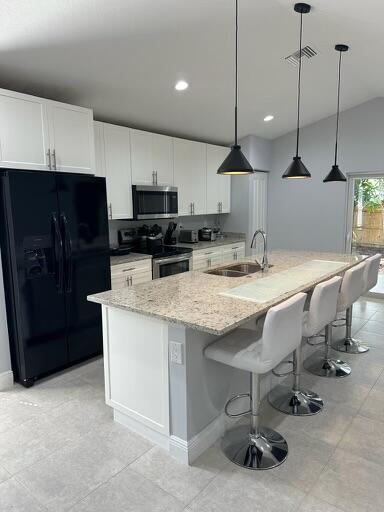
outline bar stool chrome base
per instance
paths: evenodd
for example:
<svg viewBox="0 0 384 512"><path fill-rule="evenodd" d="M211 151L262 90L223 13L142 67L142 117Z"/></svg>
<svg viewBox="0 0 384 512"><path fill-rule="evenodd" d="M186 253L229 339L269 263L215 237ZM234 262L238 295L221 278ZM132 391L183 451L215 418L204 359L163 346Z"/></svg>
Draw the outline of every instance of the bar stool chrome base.
<svg viewBox="0 0 384 512"><path fill-rule="evenodd" d="M353 354L360 354L365 353L369 351L369 347L364 345L359 341L355 339L350 337L351 338L345 338L344 340L340 340L332 344L333 348L338 351Z"/></svg>
<svg viewBox="0 0 384 512"><path fill-rule="evenodd" d="M234 463L246 469L259 470L271 469L283 463L287 457L288 453L288 446L286 440L277 432L271 429L264 427L259 427L256 434L251 433L249 426L240 426L233 428L226 432L221 444L223 452L228 459Z"/></svg>
<svg viewBox="0 0 384 512"><path fill-rule="evenodd" d="M322 410L324 404L320 396L313 392L308 390L302 389L295 391L287 386L279 385L272 389L268 396L269 403L276 409L286 414L297 416L301 416L314 415L318 413Z"/></svg>
<svg viewBox="0 0 384 512"><path fill-rule="evenodd" d="M352 316L353 304L346 310L346 333L345 338L336 342L331 345L336 350L340 352L348 353L353 354L360 354L365 353L369 351L369 347L357 340L353 338L351 334L352 324Z"/></svg>
<svg viewBox="0 0 384 512"><path fill-rule="evenodd" d="M310 356L304 363L304 367L307 371L311 373L322 377L337 378L341 378L349 376L351 373L351 368L343 361L337 359L329 358L324 357L323 351L319 351Z"/></svg>

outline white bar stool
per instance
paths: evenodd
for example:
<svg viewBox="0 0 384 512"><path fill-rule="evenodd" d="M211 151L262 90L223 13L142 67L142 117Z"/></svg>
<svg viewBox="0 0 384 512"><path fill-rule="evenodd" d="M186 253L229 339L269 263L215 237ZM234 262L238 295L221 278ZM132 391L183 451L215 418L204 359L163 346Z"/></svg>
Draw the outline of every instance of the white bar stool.
<svg viewBox="0 0 384 512"><path fill-rule="evenodd" d="M333 343L331 347L340 352L344 352L354 354L359 354L367 352L370 348L360 343L361 342L353 338L351 334L352 322L352 313L353 303L357 301L359 297L365 293L365 289L367 285L365 278L366 269L368 264L363 262L346 271L344 275L339 296L337 308L338 313L346 311L346 333L344 338Z"/></svg>
<svg viewBox="0 0 384 512"><path fill-rule="evenodd" d="M302 345L300 344L293 353L293 372L294 378L292 387L281 385L275 386L269 394L269 401L274 408L286 414L298 416L314 415L320 412L324 406L323 401L317 393L301 388L300 381L302 362ZM319 284L315 287L310 300L309 310L304 312L303 319L303 337L307 339L316 335L335 319L336 311L336 305L342 277L335 277L327 281ZM339 361L332 361L328 353L324 356L317 356L315 364L316 372L324 372L323 367L334 367L346 364Z"/></svg>
<svg viewBox="0 0 384 512"><path fill-rule="evenodd" d="M373 256L369 257L365 262L364 283L364 289L363 294L365 294L375 287L377 283L380 264L382 256L379 252Z"/></svg>
<svg viewBox="0 0 384 512"><path fill-rule="evenodd" d="M207 358L251 373L251 387L249 395L242 395L233 398L226 403L225 412L230 416L238 416L251 413L251 426L237 426L227 431L222 440L222 448L227 458L236 464L248 469L268 469L278 466L286 459L288 452L288 446L286 441L277 431L259 425L260 401L260 374L264 374L270 371L290 354L301 343L302 327L302 317L306 294L300 293L276 306L269 309L266 315L261 338L256 338L256 331L245 329L238 329L206 347L204 353ZM244 396L250 396L250 410L242 414L232 415L228 414L228 406L235 399Z"/></svg>
<svg viewBox="0 0 384 512"><path fill-rule="evenodd" d="M307 371L318 376L335 378L346 377L351 373L351 368L343 361L331 357L332 327L332 323L335 319L340 287L342 281L341 277L337 276L316 286L312 296L308 313L304 313L304 320L303 335L311 346L309 339L317 336L325 327L325 352L321 351L317 351L304 361L304 367Z"/></svg>

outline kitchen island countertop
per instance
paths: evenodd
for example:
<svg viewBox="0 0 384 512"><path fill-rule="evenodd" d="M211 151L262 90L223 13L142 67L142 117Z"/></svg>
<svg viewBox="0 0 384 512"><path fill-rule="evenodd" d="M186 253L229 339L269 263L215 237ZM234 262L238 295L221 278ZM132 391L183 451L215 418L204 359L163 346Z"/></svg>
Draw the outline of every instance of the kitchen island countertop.
<svg viewBox="0 0 384 512"><path fill-rule="evenodd" d="M138 313L215 335L221 335L263 314L272 306L299 292L311 289L318 283L343 272L365 258L356 255L331 253L286 251L275 251L270 253L269 260L272 266L266 274L259 272L243 277L235 278L212 275L199 271L193 271L175 275L125 289L105 292L91 296L87 299L93 302L120 309ZM229 290L258 279L262 279L266 277L297 266L310 260L325 260L342 262L340 268L325 273L321 277L308 275L307 281L269 301L258 303L222 295ZM242 261L254 261L255 257L247 257Z"/></svg>

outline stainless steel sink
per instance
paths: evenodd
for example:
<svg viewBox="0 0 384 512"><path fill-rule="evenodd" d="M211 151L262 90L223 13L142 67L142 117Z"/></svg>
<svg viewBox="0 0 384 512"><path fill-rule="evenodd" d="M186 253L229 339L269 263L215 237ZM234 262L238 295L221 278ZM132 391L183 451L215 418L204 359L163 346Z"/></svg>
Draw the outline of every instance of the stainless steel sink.
<svg viewBox="0 0 384 512"><path fill-rule="evenodd" d="M229 277L243 277L261 271L261 267L258 263L254 262L243 262L245 263L232 264L216 268L211 270L206 271L204 272L208 274ZM270 268L273 265L269 265Z"/></svg>
<svg viewBox="0 0 384 512"><path fill-rule="evenodd" d="M215 275L229 277L243 277L248 274L246 274L243 272L236 271L232 270L229 270L221 268L216 268L218 269L209 270L204 273Z"/></svg>

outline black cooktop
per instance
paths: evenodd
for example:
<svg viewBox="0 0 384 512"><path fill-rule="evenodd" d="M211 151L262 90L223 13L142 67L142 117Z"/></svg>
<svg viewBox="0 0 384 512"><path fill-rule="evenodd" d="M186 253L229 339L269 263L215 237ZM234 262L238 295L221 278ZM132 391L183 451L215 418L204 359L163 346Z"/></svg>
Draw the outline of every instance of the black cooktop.
<svg viewBox="0 0 384 512"><path fill-rule="evenodd" d="M155 248L140 249L138 252L145 254L150 254L155 259L168 257L173 256L180 255L192 252L191 248L180 247L170 246L166 246L162 246L154 247Z"/></svg>
<svg viewBox="0 0 384 512"><path fill-rule="evenodd" d="M180 247L160 245L152 248L146 247L147 248L140 247L136 247L133 249L130 247L128 248L123 246L111 248L110 252L112 256L120 256L129 254L131 252L152 255L153 258L162 258L172 256L180 255L192 252L191 248Z"/></svg>

